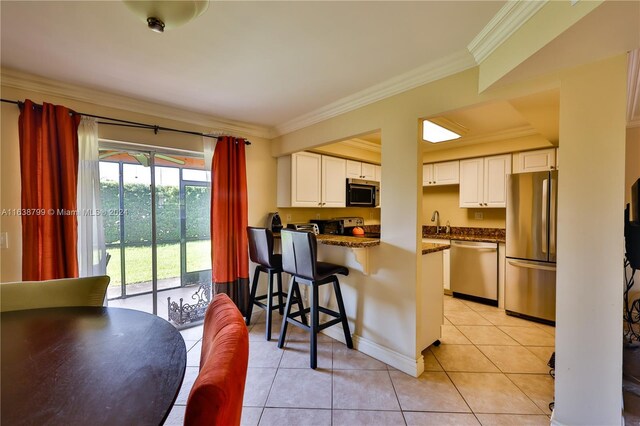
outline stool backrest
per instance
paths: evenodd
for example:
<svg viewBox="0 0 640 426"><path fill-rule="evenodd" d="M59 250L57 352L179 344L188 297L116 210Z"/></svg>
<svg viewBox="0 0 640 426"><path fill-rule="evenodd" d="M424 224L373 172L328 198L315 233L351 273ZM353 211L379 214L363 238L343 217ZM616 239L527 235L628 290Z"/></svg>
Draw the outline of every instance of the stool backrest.
<svg viewBox="0 0 640 426"><path fill-rule="evenodd" d="M282 257L283 271L296 276L312 280L315 279L316 273L317 251L317 240L315 234L309 232L286 229L281 230L282 246Z"/></svg>
<svg viewBox="0 0 640 426"><path fill-rule="evenodd" d="M102 306L110 279L110 276L94 276L96 277L71 278L41 281L31 281L4 283L0 283L0 312L6 312L19 310L45 308L83 306Z"/></svg>
<svg viewBox="0 0 640 426"><path fill-rule="evenodd" d="M273 248L274 244L273 239L273 234L271 230L265 228L247 227L247 232L250 256L251 261L258 264L268 267L274 267L273 256Z"/></svg>

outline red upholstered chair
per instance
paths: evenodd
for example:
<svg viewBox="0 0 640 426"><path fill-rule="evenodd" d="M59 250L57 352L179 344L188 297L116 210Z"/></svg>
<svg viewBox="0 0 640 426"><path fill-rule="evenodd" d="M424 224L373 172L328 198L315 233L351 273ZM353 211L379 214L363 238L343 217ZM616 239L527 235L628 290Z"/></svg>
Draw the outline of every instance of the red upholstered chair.
<svg viewBox="0 0 640 426"><path fill-rule="evenodd" d="M217 294L207 310L204 323L200 369L199 373L188 398L184 420L184 424L189 426L212 425L228 426L240 424L244 391L248 362L248 332L242 314L226 294Z"/></svg>

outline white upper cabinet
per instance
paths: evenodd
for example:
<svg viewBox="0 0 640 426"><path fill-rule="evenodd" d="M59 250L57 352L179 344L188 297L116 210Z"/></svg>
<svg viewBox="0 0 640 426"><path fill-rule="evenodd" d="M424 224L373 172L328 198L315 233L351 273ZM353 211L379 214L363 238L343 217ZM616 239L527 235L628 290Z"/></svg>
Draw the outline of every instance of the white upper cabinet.
<svg viewBox="0 0 640 426"><path fill-rule="evenodd" d="M367 163L361 163L362 177L362 179L369 180L374 180L376 179L375 174L375 170L376 166L373 164Z"/></svg>
<svg viewBox="0 0 640 426"><path fill-rule="evenodd" d="M484 198L484 158L474 158L476 159L460 160L460 208L478 208L483 206Z"/></svg>
<svg viewBox="0 0 640 426"><path fill-rule="evenodd" d="M555 170L557 165L556 158L556 148L550 148L548 149L543 149L539 150L515 153L513 156L513 169L514 173L521 173L542 171Z"/></svg>
<svg viewBox="0 0 640 426"><path fill-rule="evenodd" d="M459 183L459 161L451 161L449 162L445 162L429 164L423 164L423 186L448 185Z"/></svg>
<svg viewBox="0 0 640 426"><path fill-rule="evenodd" d="M277 175L278 180L277 195L277 207L346 207L346 160L307 152L299 152L289 156L279 157Z"/></svg>
<svg viewBox="0 0 640 426"><path fill-rule="evenodd" d="M346 160L346 170L347 178L351 178L362 179L362 177L361 162L350 160Z"/></svg>
<svg viewBox="0 0 640 426"><path fill-rule="evenodd" d="M484 207L506 207L506 185L507 175L511 173L511 154L496 156L486 157L484 167Z"/></svg>
<svg viewBox="0 0 640 426"><path fill-rule="evenodd" d="M301 152L292 154L291 159L292 168L291 179L291 207L321 207L321 188L322 156L314 153Z"/></svg>
<svg viewBox="0 0 640 426"><path fill-rule="evenodd" d="M379 165L375 165L375 181L381 182L381 166Z"/></svg>
<svg viewBox="0 0 640 426"><path fill-rule="evenodd" d="M433 178L433 164L423 164L423 186L427 186L434 185Z"/></svg>
<svg viewBox="0 0 640 426"><path fill-rule="evenodd" d="M347 178L363 179L368 180L375 180L376 178L375 172L376 168L376 165L368 163L366 163L350 160L346 160L346 168Z"/></svg>
<svg viewBox="0 0 640 426"><path fill-rule="evenodd" d="M511 173L511 154L465 160L460 161L460 207L465 208L485 208L489 207L498 208L502 208L506 207L506 176Z"/></svg>
<svg viewBox="0 0 640 426"><path fill-rule="evenodd" d="M433 178L436 185L440 185L459 184L459 161L451 161L449 162L434 163L433 168Z"/></svg>
<svg viewBox="0 0 640 426"><path fill-rule="evenodd" d="M346 160L339 158L327 156L322 156L322 188L321 207L346 207Z"/></svg>

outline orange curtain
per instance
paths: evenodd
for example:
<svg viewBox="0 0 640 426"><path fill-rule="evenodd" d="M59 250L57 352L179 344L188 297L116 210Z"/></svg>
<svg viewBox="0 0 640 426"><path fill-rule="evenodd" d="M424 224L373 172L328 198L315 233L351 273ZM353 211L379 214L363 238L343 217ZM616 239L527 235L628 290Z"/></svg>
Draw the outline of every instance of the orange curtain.
<svg viewBox="0 0 640 426"><path fill-rule="evenodd" d="M22 279L26 281L78 277L77 254L77 219L73 214L77 207L78 145L77 131L81 117L64 107L45 103L40 106L27 99L21 109L19 120L20 161L21 169L22 247Z"/></svg>
<svg viewBox="0 0 640 426"><path fill-rule="evenodd" d="M249 280L248 247L246 229L248 222L248 211L245 150L245 140L240 138L226 137L220 137L217 142L214 152L212 165L211 206L212 280L214 284L214 293L226 293L238 307L240 311L246 314L248 308L249 292Z"/></svg>

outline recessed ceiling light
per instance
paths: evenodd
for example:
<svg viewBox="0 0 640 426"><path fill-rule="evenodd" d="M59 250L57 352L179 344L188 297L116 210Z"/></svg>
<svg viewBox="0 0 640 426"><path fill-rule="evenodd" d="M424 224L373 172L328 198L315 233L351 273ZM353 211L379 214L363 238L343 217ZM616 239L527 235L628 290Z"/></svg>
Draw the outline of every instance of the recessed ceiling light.
<svg viewBox="0 0 640 426"><path fill-rule="evenodd" d="M442 142L457 139L461 137L459 134L447 129L428 120L423 120L423 140L434 143Z"/></svg>

